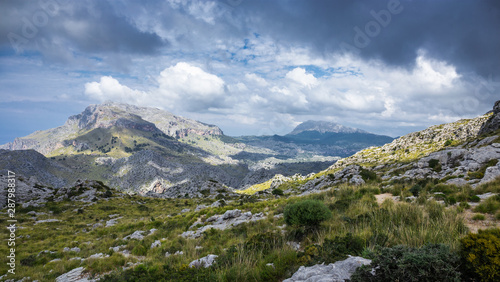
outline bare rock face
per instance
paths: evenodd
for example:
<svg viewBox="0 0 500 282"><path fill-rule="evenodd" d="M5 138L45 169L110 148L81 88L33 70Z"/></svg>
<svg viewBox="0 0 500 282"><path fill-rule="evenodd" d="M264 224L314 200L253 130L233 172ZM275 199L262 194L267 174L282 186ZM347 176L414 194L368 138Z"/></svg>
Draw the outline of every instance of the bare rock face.
<svg viewBox="0 0 500 282"><path fill-rule="evenodd" d="M371 264L371 260L360 257L350 257L345 260L336 262L332 264L326 265L316 265L309 267L300 266L299 270L290 278L283 281L285 282L315 282L320 281L339 282L349 280L351 276L356 270L359 267L363 265L367 265Z"/></svg>
<svg viewBox="0 0 500 282"><path fill-rule="evenodd" d="M493 114L488 120L481 128L480 132L479 133L480 135L484 134L488 134L496 131L500 129L500 100L497 100L492 110Z"/></svg>
<svg viewBox="0 0 500 282"><path fill-rule="evenodd" d="M195 134L203 136L208 135L222 135L223 133L221 129L214 125L205 124L197 121L179 117L165 111L156 108L140 107L124 104L111 102L107 102L99 105L90 105L80 114L69 117L65 124L59 127L43 131L38 131L24 137L16 138L14 142L8 143L4 145L0 145L0 149L17 150L22 150L33 149L45 155L59 148L71 145L78 149L85 149L86 144L78 143L79 144L67 143L71 136L78 135L79 133L98 128L108 128L115 127L167 135L175 138L184 137L190 134Z"/></svg>

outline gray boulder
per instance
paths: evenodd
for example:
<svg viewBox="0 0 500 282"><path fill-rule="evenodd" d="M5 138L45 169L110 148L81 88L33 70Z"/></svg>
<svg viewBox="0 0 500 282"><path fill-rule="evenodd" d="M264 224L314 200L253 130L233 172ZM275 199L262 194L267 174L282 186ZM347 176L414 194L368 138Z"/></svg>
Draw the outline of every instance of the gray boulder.
<svg viewBox="0 0 500 282"><path fill-rule="evenodd" d="M97 281L95 280L91 280L86 277L85 277L83 273L84 269L83 267L78 267L64 274L63 274L56 278L56 282L78 282Z"/></svg>
<svg viewBox="0 0 500 282"><path fill-rule="evenodd" d="M143 233L145 233L145 231L135 231L134 233L129 235L125 237L124 236L124 240L134 239L138 240L142 240L144 237Z"/></svg>
<svg viewBox="0 0 500 282"><path fill-rule="evenodd" d="M207 268L211 266L215 262L215 258L219 257L216 255L210 254L205 257L192 261L189 265L189 267L194 267L198 268L202 267Z"/></svg>
<svg viewBox="0 0 500 282"><path fill-rule="evenodd" d="M355 271L359 267L363 265L369 265L371 262L371 260L360 257L351 257L351 256L345 260L336 262L332 264L326 265L322 264L309 267L301 266L297 272L290 278L283 281L284 282L297 282L301 281L308 282L337 282L349 280L351 276Z"/></svg>
<svg viewBox="0 0 500 282"><path fill-rule="evenodd" d="M160 247L162 245L160 241L161 240L157 240L152 243L150 248L152 249L158 247Z"/></svg>

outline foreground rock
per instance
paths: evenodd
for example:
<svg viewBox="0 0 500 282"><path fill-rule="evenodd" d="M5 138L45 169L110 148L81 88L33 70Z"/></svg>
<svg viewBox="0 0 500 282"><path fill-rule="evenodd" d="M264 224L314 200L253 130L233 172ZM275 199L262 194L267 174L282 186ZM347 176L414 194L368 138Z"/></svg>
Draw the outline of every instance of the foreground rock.
<svg viewBox="0 0 500 282"><path fill-rule="evenodd" d="M202 267L207 268L213 265L213 264L218 256L216 255L210 254L205 257L192 261L189 265L189 267L194 267L198 268Z"/></svg>
<svg viewBox="0 0 500 282"><path fill-rule="evenodd" d="M243 213L238 209L226 211L223 215L215 215L205 220L205 223L209 223L209 224L199 228L195 231L187 231L181 234L182 237L187 238L196 238L201 237L204 231L214 228L215 229L224 230L241 224L260 220L265 218L264 214L262 213L253 214L250 212ZM202 223L198 222L192 225L191 228L192 228Z"/></svg>
<svg viewBox="0 0 500 282"><path fill-rule="evenodd" d="M83 273L84 269L83 267L78 267L56 278L56 282L87 282L96 281L98 280L94 280L88 279L88 277Z"/></svg>
<svg viewBox="0 0 500 282"><path fill-rule="evenodd" d="M356 270L359 267L363 265L369 265L371 262L371 260L360 257L350 257L345 260L336 262L332 264L326 265L316 265L309 267L301 266L297 272L290 278L283 281L284 282L297 282L301 281L308 282L326 281L337 282L349 280L351 276Z"/></svg>

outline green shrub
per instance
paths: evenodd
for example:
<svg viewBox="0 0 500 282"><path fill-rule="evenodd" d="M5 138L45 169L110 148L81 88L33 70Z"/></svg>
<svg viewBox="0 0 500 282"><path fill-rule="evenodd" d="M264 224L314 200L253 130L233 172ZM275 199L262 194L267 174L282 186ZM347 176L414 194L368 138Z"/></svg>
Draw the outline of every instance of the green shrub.
<svg viewBox="0 0 500 282"><path fill-rule="evenodd" d="M104 198L108 198L112 196L113 195L111 191L111 189L110 191L109 189L105 191L103 195Z"/></svg>
<svg viewBox="0 0 500 282"><path fill-rule="evenodd" d="M466 276L472 280L479 281L500 281L500 229L489 229L487 230L479 230L477 234L472 233L461 239L461 244L460 253L465 271Z"/></svg>
<svg viewBox="0 0 500 282"><path fill-rule="evenodd" d="M455 197L451 196L450 196L446 198L445 201L448 205L452 205L456 204L457 201Z"/></svg>
<svg viewBox="0 0 500 282"><path fill-rule="evenodd" d="M304 226L307 228L311 229L319 227L320 223L332 217L332 215L330 211L323 202L311 200L304 200L291 204L287 205L284 210L284 218L287 225L292 226Z"/></svg>
<svg viewBox="0 0 500 282"><path fill-rule="evenodd" d="M351 281L447 281L461 281L461 274L458 270L460 263L460 257L456 254L450 251L449 247L441 244L430 244L418 249L402 246L398 246L391 248L383 248L377 256L372 261L371 265L363 266L357 269L355 273L351 276ZM375 268L375 275L372 274L372 268Z"/></svg>
<svg viewBox="0 0 500 282"><path fill-rule="evenodd" d="M275 188L272 192L273 195L281 196L285 195L284 194L283 190L282 190L278 188L276 190Z"/></svg>
<svg viewBox="0 0 500 282"><path fill-rule="evenodd" d="M34 266L36 263L36 258L38 258L34 255L29 255L29 256L25 258L20 260L20 264L24 266Z"/></svg>
<svg viewBox="0 0 500 282"><path fill-rule="evenodd" d="M472 220L481 220L479 221L485 220L485 216L482 214L475 214L472 218Z"/></svg>
<svg viewBox="0 0 500 282"><path fill-rule="evenodd" d="M368 170L364 168L361 168L360 175L365 182L367 182L373 180L377 180L377 174L375 172Z"/></svg>
<svg viewBox="0 0 500 282"><path fill-rule="evenodd" d="M146 205L143 205L141 204L137 206L137 209L140 211L146 212L150 210L149 209Z"/></svg>
<svg viewBox="0 0 500 282"><path fill-rule="evenodd" d="M147 250L142 244L138 244L140 245L135 246L132 251L132 254L138 256L143 256L147 254Z"/></svg>
<svg viewBox="0 0 500 282"><path fill-rule="evenodd" d="M418 197L420 192L421 192L422 188L420 185L416 184L417 185L412 186L409 191L415 196Z"/></svg>
<svg viewBox="0 0 500 282"><path fill-rule="evenodd" d="M326 263L330 263L347 258L347 255L351 255L356 256L361 254L365 246L365 242L362 238L358 236L353 236L350 232L344 236L337 236L332 239L325 239L325 240L320 249L320 254L321 258L320 260Z"/></svg>
<svg viewBox="0 0 500 282"><path fill-rule="evenodd" d="M434 159L430 159L428 162L429 167L433 169L434 171L439 172L442 170L442 167L439 161L440 160Z"/></svg>
<svg viewBox="0 0 500 282"><path fill-rule="evenodd" d="M459 207L463 208L464 209L470 209L470 205L466 202L460 202Z"/></svg>
<svg viewBox="0 0 500 282"><path fill-rule="evenodd" d="M479 202L482 200L476 195L472 195L474 196L471 196L469 200L472 202Z"/></svg>
<svg viewBox="0 0 500 282"><path fill-rule="evenodd" d="M474 210L476 212L493 214L498 210L500 209L500 202L495 199L494 197L490 197L483 202L476 206Z"/></svg>

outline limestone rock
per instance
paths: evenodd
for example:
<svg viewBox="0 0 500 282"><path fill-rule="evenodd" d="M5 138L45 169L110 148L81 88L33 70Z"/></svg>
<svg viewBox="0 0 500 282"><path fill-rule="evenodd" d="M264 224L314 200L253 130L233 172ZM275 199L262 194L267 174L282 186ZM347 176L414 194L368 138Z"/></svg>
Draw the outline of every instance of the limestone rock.
<svg viewBox="0 0 500 282"><path fill-rule="evenodd" d="M158 247L160 247L162 245L160 240L157 240L152 243L150 248L152 249Z"/></svg>
<svg viewBox="0 0 500 282"><path fill-rule="evenodd" d="M486 122L481 128L479 134L487 134L493 132L494 132L499 129L500 129L500 100L499 100L497 101L496 101L492 111L493 115Z"/></svg>
<svg viewBox="0 0 500 282"><path fill-rule="evenodd" d="M78 267L64 274L63 274L56 278L56 282L86 282L95 281L97 280L92 280L87 278L83 273L84 269L83 267Z"/></svg>
<svg viewBox="0 0 500 282"><path fill-rule="evenodd" d="M215 262L215 258L219 257L216 255L210 254L202 258L192 261L189 265L189 267L194 267L198 268L202 267L207 268L211 266Z"/></svg>
<svg viewBox="0 0 500 282"><path fill-rule="evenodd" d="M125 237L124 236L124 240L134 239L138 240L142 240L144 237L144 235L142 235L146 232L144 231L135 231L135 232Z"/></svg>
<svg viewBox="0 0 500 282"><path fill-rule="evenodd" d="M214 215L204 221L209 224L199 228L195 231L190 230L185 232L181 234L182 237L189 238L197 238L202 236L203 232L207 230L212 228L216 229L223 230L245 223L251 222L263 219L265 218L264 214L262 213L253 214L249 212L242 213L239 209L229 210L221 215ZM193 223L192 228L199 224L194 225Z"/></svg>
<svg viewBox="0 0 500 282"><path fill-rule="evenodd" d="M371 260L360 257L351 257L351 256L345 260L336 262L332 264L326 265L316 265L309 267L301 266L297 272L290 278L283 281L284 282L297 282L301 281L308 282L326 281L337 282L349 280L351 276L355 271L359 267L363 265L369 265L371 262Z"/></svg>
<svg viewBox="0 0 500 282"><path fill-rule="evenodd" d="M78 253L82 250L81 249L77 247L71 248L66 247L62 250L65 252L74 252Z"/></svg>

